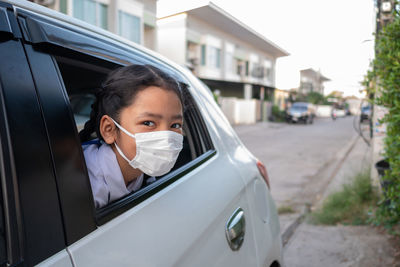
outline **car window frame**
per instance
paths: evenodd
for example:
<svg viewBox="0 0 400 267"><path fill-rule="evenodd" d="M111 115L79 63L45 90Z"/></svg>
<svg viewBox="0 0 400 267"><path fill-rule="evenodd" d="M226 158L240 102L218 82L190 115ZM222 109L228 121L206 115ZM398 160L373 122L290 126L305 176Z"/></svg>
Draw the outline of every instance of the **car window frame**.
<svg viewBox="0 0 400 267"><path fill-rule="evenodd" d="M107 37L92 33L84 37L86 47L96 50L96 45L100 40L102 45L107 44L115 44L111 52L104 49L94 55L92 51L76 49L68 45L68 40L61 40L63 48L53 40L48 40L51 36L46 34L46 29L50 29L54 34L55 27L60 31L72 31L75 37L83 36L85 31L76 28L72 29L71 25L63 25L53 20L48 20L30 12L19 9L19 20L21 24L26 43L39 50L46 53L54 59L54 54L59 54L66 53L73 58L79 58L80 55L104 62L108 62L112 64L125 65L134 63L139 64L153 64L175 77L180 82L185 82L184 76L175 69L164 62L138 49L112 40ZM192 110L194 118L192 122L193 128L191 135L202 145L196 150L203 153L195 159L166 175L161 179L143 189L128 195L102 208L95 211L95 219L97 227L120 215L171 184L202 164L216 154L215 150L203 118L192 96ZM56 62L53 63L58 73L58 78L65 96L65 101L69 102L68 97L60 71L57 66ZM68 106L72 122L73 116L70 105ZM63 33L57 32L59 42ZM86 170L87 181L90 181ZM80 152L83 157L82 149L80 146ZM74 43L79 43L79 40L74 40ZM78 138L77 131L74 137ZM89 41L93 38L93 44ZM65 34L66 38L71 35ZM33 32L38 35L34 36Z"/></svg>

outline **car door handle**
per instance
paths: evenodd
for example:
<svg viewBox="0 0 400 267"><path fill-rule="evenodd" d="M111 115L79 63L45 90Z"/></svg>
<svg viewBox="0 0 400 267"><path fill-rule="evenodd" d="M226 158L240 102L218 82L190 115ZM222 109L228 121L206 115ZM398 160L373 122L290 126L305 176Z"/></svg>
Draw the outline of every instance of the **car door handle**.
<svg viewBox="0 0 400 267"><path fill-rule="evenodd" d="M244 240L245 230L245 218L243 209L239 207L238 210L237 208L227 222L225 231L227 240L230 247L233 251L235 251L239 250Z"/></svg>

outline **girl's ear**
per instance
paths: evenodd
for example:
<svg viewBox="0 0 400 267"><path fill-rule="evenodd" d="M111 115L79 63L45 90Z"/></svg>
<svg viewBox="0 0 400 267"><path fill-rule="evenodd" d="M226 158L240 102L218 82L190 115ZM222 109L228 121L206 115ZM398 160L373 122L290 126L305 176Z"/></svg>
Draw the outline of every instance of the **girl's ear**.
<svg viewBox="0 0 400 267"><path fill-rule="evenodd" d="M104 114L100 120L100 126L99 130L102 137L107 144L112 144L115 142L116 138L116 126L109 116Z"/></svg>

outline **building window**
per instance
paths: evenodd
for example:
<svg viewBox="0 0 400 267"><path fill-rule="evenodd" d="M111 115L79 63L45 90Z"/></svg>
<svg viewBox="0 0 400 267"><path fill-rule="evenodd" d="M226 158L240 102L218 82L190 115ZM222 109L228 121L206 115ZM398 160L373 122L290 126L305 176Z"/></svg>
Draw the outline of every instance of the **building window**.
<svg viewBox="0 0 400 267"><path fill-rule="evenodd" d="M220 68L221 64L221 49L211 46L209 47L209 51L208 58L209 66L215 68Z"/></svg>
<svg viewBox="0 0 400 267"><path fill-rule="evenodd" d="M74 0L73 5L73 16L77 18L87 22L93 25L98 26L104 29L108 29L108 9L107 5L98 2L93 0ZM60 4L64 3L62 0ZM65 8L66 10L66 3Z"/></svg>
<svg viewBox="0 0 400 267"><path fill-rule="evenodd" d="M193 67L197 66L199 63L199 57L198 53L199 47L197 43L192 43L194 42L187 41L186 52L186 62Z"/></svg>
<svg viewBox="0 0 400 267"><path fill-rule="evenodd" d="M60 0L59 5L59 11L65 14L67 14L67 0Z"/></svg>
<svg viewBox="0 0 400 267"><path fill-rule="evenodd" d="M229 52L228 51L225 55L225 70L229 73L235 73L235 66L234 61L233 54Z"/></svg>
<svg viewBox="0 0 400 267"><path fill-rule="evenodd" d="M235 60L236 62L236 74L242 76L243 72L243 61L239 59L236 58Z"/></svg>
<svg viewBox="0 0 400 267"><path fill-rule="evenodd" d="M248 76L249 74L249 61L245 61L245 75Z"/></svg>
<svg viewBox="0 0 400 267"><path fill-rule="evenodd" d="M118 13L119 21L119 35L132 41L140 44L141 40L141 22L139 17L129 14L120 10Z"/></svg>
<svg viewBox="0 0 400 267"><path fill-rule="evenodd" d="M265 68L265 76L267 79L271 79L271 75L272 71L271 73L271 68Z"/></svg>
<svg viewBox="0 0 400 267"><path fill-rule="evenodd" d="M204 45L201 45L201 65L204 66L206 65L206 45L202 44Z"/></svg>
<svg viewBox="0 0 400 267"><path fill-rule="evenodd" d="M251 72L251 76L255 78L263 79L264 77L264 68L258 64L257 63L253 63L252 65Z"/></svg>

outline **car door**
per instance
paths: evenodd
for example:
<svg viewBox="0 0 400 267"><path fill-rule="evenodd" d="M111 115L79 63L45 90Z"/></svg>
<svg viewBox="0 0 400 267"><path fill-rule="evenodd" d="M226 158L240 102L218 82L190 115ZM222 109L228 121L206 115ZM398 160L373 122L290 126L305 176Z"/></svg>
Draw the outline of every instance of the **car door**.
<svg viewBox="0 0 400 267"><path fill-rule="evenodd" d="M0 220L0 266L32 266L51 258L51 262L58 266L71 267L72 263L68 253L65 248L65 239L56 183L53 170L49 145L42 115L29 65L24 50L21 33L11 5L0 2L0 145L0 177L1 181Z"/></svg>
<svg viewBox="0 0 400 267"><path fill-rule="evenodd" d="M224 150L228 153L233 165L238 173L242 176L245 186L245 190L247 195L248 211L246 218L251 222L252 226L249 230L253 231L256 245L255 248L256 258L258 262L258 266L278 266L282 261L282 248L278 215L275 205L270 192L256 165L257 160L246 148L241 142L220 109L217 105L210 91L205 84L194 78L190 72L186 70L185 74L191 81L196 90L197 95L204 100L202 103L202 109L208 111L204 114L208 117L207 120L213 121L213 125L219 125L218 138L221 145L224 144Z"/></svg>
<svg viewBox="0 0 400 267"><path fill-rule="evenodd" d="M135 193L129 195L99 210L94 210L84 161L75 126L74 117L68 101L70 94L92 88L97 81L98 85L106 73L117 66L134 63L139 64L155 64L184 83L186 82L173 68L154 57L117 41L59 21L18 8L19 20L25 39L25 47L40 99L48 133L57 179L60 202L62 208L65 235L69 253L75 266L257 266L254 237L252 222L248 219L249 209L242 179L233 165L229 155L219 143L217 136L218 126L210 125L212 121L205 120L195 100L190 96L196 88L188 88L189 109L185 112L186 136L189 149L187 158L183 165L171 172L155 183Z"/></svg>

